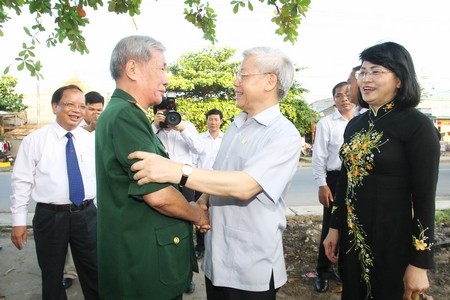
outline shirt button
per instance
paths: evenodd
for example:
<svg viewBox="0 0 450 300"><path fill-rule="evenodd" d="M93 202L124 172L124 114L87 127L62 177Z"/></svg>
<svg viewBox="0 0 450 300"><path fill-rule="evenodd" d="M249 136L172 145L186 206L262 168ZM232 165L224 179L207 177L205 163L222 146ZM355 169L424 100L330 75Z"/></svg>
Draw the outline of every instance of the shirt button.
<svg viewBox="0 0 450 300"><path fill-rule="evenodd" d="M174 244L178 245L180 242L180 241L179 237L174 237L173 241L174 243Z"/></svg>

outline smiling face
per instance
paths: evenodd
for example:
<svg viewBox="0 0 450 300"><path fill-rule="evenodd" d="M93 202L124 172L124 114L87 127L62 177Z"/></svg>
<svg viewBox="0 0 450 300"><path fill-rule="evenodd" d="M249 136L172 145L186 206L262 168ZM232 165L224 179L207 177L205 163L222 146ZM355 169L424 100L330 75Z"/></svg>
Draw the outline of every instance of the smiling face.
<svg viewBox="0 0 450 300"><path fill-rule="evenodd" d="M57 102L52 104L52 108L53 112L56 116L56 122L62 127L68 131L70 131L76 128L84 118L86 107L85 102L85 98L84 93L76 89L68 89L63 92L61 99Z"/></svg>
<svg viewBox="0 0 450 300"><path fill-rule="evenodd" d="M379 65L373 64L367 61L364 61L361 67L361 72L366 75L357 81L361 92L363 100L368 103L371 107L376 109L380 107L394 99L400 86L401 82L399 78L391 71Z"/></svg>
<svg viewBox="0 0 450 300"><path fill-rule="evenodd" d="M247 113L249 117L255 115L274 103L278 103L277 90L277 78L274 73L266 72L262 72L257 68L256 61L256 57L253 55L249 55L242 62L239 73L237 74L233 84L234 84L236 95L236 106Z"/></svg>
<svg viewBox="0 0 450 300"><path fill-rule="evenodd" d="M168 84L167 67L163 51L155 50L152 54L150 61L140 63L136 63L135 67L136 67L133 79L136 81L140 95L137 99L139 103L146 108L161 103L163 96L166 91L166 85Z"/></svg>

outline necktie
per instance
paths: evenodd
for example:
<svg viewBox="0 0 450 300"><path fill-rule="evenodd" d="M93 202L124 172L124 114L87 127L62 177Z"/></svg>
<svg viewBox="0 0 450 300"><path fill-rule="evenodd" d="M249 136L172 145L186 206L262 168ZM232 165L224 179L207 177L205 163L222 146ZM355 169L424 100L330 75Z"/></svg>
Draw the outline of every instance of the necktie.
<svg viewBox="0 0 450 300"><path fill-rule="evenodd" d="M66 135L67 139L66 150L66 156L67 170L69 182L69 197L72 202L77 206L81 204L85 197L83 181L79 167L77 157L72 138L72 133L68 132Z"/></svg>

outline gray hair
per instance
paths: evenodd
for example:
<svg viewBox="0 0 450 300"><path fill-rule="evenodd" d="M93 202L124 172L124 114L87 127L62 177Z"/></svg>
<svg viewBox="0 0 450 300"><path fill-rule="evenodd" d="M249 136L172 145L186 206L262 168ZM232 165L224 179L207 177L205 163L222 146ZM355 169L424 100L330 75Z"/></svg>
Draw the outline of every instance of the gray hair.
<svg viewBox="0 0 450 300"><path fill-rule="evenodd" d="M280 101L284 98L290 89L292 85L294 78L295 70L293 65L289 57L278 49L267 47L255 47L245 50L243 53L244 59L248 56L254 56L256 66L259 72L264 73L272 73L277 76L278 96Z"/></svg>
<svg viewBox="0 0 450 300"><path fill-rule="evenodd" d="M123 74L126 63L132 58L138 62L145 62L149 61L152 57L153 51L158 50L163 52L167 49L158 41L148 36L133 35L124 38L120 40L113 50L110 61L110 71L111 75L114 80L118 80Z"/></svg>

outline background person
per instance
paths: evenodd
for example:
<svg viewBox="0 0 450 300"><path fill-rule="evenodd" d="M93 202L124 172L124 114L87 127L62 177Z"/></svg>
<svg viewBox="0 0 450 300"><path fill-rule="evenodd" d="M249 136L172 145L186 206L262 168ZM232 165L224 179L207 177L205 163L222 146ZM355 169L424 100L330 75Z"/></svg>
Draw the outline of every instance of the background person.
<svg viewBox="0 0 450 300"><path fill-rule="evenodd" d="M84 125L78 125L80 126L89 132L94 132L95 130L96 124L98 117L103 110L104 106L104 97L99 93L95 91L92 91L85 94L85 98L86 108L84 118ZM67 252L64 267L63 284L66 289L71 288L74 278L75 280L78 276L75 265L73 259L71 250L69 245Z"/></svg>
<svg viewBox="0 0 450 300"><path fill-rule="evenodd" d="M86 111L84 119L86 124L83 128L90 132L95 131L97 121L99 116L103 110L105 101L103 96L99 93L95 91L92 91L85 94L86 102Z"/></svg>
<svg viewBox="0 0 450 300"><path fill-rule="evenodd" d="M224 135L221 129L223 122L223 115L221 111L217 109L211 109L205 113L206 118L206 122L208 130L200 134L200 139L204 147L203 152L194 157L196 162L193 164L200 168L213 169L213 165L221 144ZM203 257L205 247L204 244L204 233L200 232L200 230L196 228L196 240L195 253L197 258ZM195 195L196 201L201 196L202 192L196 192Z"/></svg>
<svg viewBox="0 0 450 300"><path fill-rule="evenodd" d="M169 155L170 159L180 163L193 165L193 156L197 155L202 152L204 147L197 130L194 124L188 121L182 120L177 126L160 126L160 124L166 124L166 114L168 105L168 101L162 101L160 104L153 106L153 110L155 117L152 126L153 130L165 147ZM183 194L188 201L195 201L195 193L193 190L183 186L181 189Z"/></svg>
<svg viewBox="0 0 450 300"><path fill-rule="evenodd" d="M367 108L361 106L361 102L363 101L360 95L359 94L359 89L355 75L356 72L360 70L361 66L359 65L352 68L352 69L347 80L348 88L348 97L351 103L355 104L354 116L357 116L367 111Z"/></svg>
<svg viewBox="0 0 450 300"><path fill-rule="evenodd" d="M332 88L333 99L336 107L334 113L323 118L317 123L312 160L312 169L314 178L318 186L318 195L319 201L323 206L322 231L319 246L319 250L316 269L317 273L317 277L315 281L315 290L319 292L327 292L329 284L328 280L336 277L335 273L333 269L333 263L326 257L323 245L323 241L327 235L329 226L332 204L334 198L336 182L340 172L342 162L339 156L339 150L343 142L343 133L349 121L353 116L355 106L349 100L347 94L347 82L341 82ZM340 263L337 268L341 268Z"/></svg>
<svg viewBox="0 0 450 300"><path fill-rule="evenodd" d="M160 103L165 92L168 81L166 70L167 66L164 54L165 48L161 43L150 37L134 35L123 38L116 45L111 55L110 66L111 75L116 83L116 88L106 108L99 118L96 128L96 163L98 194L98 234L99 290L101 299L180 299L188 284L193 270L198 270L197 262L195 258L192 235L192 222L197 225L208 225L208 214L194 202L188 203L179 190L177 185L166 183L152 183L141 186L137 185L130 170L131 162L127 157L129 153L135 150L144 150L167 158L166 150L152 129L147 113L149 108Z"/></svg>
<svg viewBox="0 0 450 300"><path fill-rule="evenodd" d="M360 55L362 65L356 76L362 97L370 111L349 121L345 132L341 155L345 172L341 173L337 187L329 232L324 242L326 253L330 260L336 261L335 251L339 240L343 257L343 290L342 299L415 299L429 288L427 270L433 268L433 255L435 200L440 155L439 150L439 134L429 118L415 108L420 102L420 90L411 56L403 46L393 42L385 42L365 49Z"/></svg>
<svg viewBox="0 0 450 300"><path fill-rule="evenodd" d="M96 194L94 152L94 144L91 135L78 126L84 116L86 107L84 95L80 88L73 84L59 88L54 92L51 102L56 121L50 125L37 130L25 137L19 148L11 179L12 194L11 199L12 225L11 240L18 249L22 249L27 241L26 221L29 199L37 202L33 223L33 231L37 256L42 278L42 299L68 299L62 282L64 265L69 242L85 299L98 299L96 231L97 233L97 211L93 201ZM65 134L72 133L72 138L83 183L77 187L81 204L71 203L76 201L69 191L70 187L68 168L66 162L66 149L69 139Z"/></svg>
<svg viewBox="0 0 450 300"><path fill-rule="evenodd" d="M138 184L149 182L170 182L175 183L181 180L190 188L204 193L197 202L205 203L209 195L209 209L211 228L205 235L205 252L203 267L206 279L207 299L276 299L276 292L287 280L282 241L282 235L286 225L286 205L284 199L288 186L296 171L300 155L301 139L299 132L291 122L281 114L279 103L288 92L293 82L295 69L290 59L280 51L269 47L255 47L244 51L244 57L234 81L236 93L236 104L242 111L227 129L214 165L214 170L194 168L189 172L180 164L162 157L143 152L130 153L129 159L145 159L131 166Z"/></svg>

